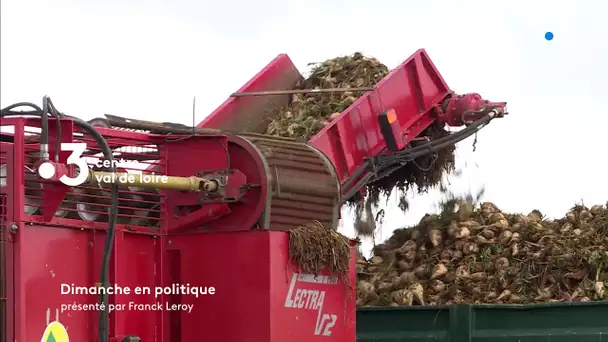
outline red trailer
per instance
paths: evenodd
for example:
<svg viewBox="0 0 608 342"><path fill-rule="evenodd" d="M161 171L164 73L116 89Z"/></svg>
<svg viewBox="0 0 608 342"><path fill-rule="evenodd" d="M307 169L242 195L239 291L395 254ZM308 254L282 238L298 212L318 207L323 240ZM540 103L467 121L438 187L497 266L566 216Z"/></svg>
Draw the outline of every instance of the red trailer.
<svg viewBox="0 0 608 342"><path fill-rule="evenodd" d="M307 143L261 135L260 121L289 102L288 92L267 92L293 88L302 77L286 54L277 57L195 129L175 124L162 124L110 116L89 123L59 113L47 97L41 106L20 103L2 110L2 128L9 128L13 133L3 133L0 145L0 276L0 341L39 341L50 322L61 322L73 341L142 341L146 342L243 341L355 341L355 291L328 273L320 276L300 272L288 259L288 231L315 220L335 229L341 204L364 186L418 156L434 152L472 135L494 118L504 116L506 104L485 101L478 94L454 95L423 50L418 51L362 96ZM431 124L467 127L445 138L416 145L411 144ZM25 105L35 108L30 113L16 112L16 108ZM111 295L98 297L99 288L112 289ZM355 281L354 266L348 278Z"/></svg>

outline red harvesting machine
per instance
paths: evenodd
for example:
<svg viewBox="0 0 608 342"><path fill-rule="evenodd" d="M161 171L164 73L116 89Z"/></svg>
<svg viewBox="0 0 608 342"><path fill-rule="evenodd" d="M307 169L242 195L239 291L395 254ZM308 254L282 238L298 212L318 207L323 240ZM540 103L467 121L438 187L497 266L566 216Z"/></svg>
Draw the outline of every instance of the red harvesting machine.
<svg viewBox="0 0 608 342"><path fill-rule="evenodd" d="M262 135L265 118L289 103L291 90L302 77L287 55L278 56L196 128L170 123L156 123L112 116L87 122L60 113L46 96L41 107L25 102L2 109L2 133L0 161L0 253L0 341L39 341L49 322L61 321L73 341L242 342L355 341L355 290L328 274L317 276L301 272L290 263L288 230L316 220L336 230L341 204L368 183L375 181L417 157L448 147L476 132L494 118L505 115L505 103L486 102L477 94L456 95L451 91L423 49L418 51L363 95L308 142ZM420 134L432 124L467 127L444 138L430 141ZM114 289L109 295L92 295L81 288L86 287L92 292L100 287ZM15 110L25 105L34 109L27 112ZM352 266L349 280L356 281Z"/></svg>

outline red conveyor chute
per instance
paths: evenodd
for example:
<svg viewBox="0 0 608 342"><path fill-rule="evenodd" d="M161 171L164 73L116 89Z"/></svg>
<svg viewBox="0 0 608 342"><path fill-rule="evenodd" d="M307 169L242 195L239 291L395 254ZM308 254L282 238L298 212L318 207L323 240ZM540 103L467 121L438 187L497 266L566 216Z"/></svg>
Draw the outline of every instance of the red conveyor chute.
<svg viewBox="0 0 608 342"><path fill-rule="evenodd" d="M452 126L460 126L465 124L465 118L474 118L468 114L487 114L489 109L497 110L499 115L504 114L506 103L495 103L484 100L477 94L455 95L449 88L424 49L420 49L376 84L375 89L364 93L349 107L323 129L310 139L309 143L326 154L334 165L342 183L361 177L360 171L366 160L387 153L387 142L380 128L379 115L393 109L396 119L395 138L401 148L405 147L432 123L439 120L441 124L446 123ZM269 96L231 97L205 119L199 126L230 131L245 131L262 133L267 126L269 117L289 103L289 95L267 95ZM241 93L293 89L302 76L286 54L280 54L237 92Z"/></svg>
<svg viewBox="0 0 608 342"><path fill-rule="evenodd" d="M375 90L367 92L322 130L310 139L310 143L321 151L325 152L333 162L342 180L346 181L364 162L365 158L376 156L386 150L386 143L380 131L377 115L391 109L395 111L405 145L417 136L435 120L431 115L431 111L437 104L441 104L451 92L447 85L424 50L419 50L377 83Z"/></svg>

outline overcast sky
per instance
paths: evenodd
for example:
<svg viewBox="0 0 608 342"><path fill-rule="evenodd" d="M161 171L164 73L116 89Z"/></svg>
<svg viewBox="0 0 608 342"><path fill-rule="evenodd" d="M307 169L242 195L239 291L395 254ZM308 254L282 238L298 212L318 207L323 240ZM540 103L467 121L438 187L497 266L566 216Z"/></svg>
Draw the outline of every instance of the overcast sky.
<svg viewBox="0 0 608 342"><path fill-rule="evenodd" d="M459 93L478 92L488 100L507 101L511 116L494 122L480 133L477 151L473 153L470 140L459 144L459 163L465 167L463 177L453 182L456 193L486 186L486 199L509 211L529 211L536 208L551 216L560 216L577 201L593 204L608 201L607 160L607 134L608 26L602 14L608 13L608 3L600 0L570 1L451 1L287 0L231 1L81 0L3 0L1 11L1 106L24 100L39 103L42 96L48 94L60 110L87 120L108 113L135 118L191 124L192 96L197 96L197 122L207 115L279 53L287 53L303 73L308 63L360 51L376 57L392 69L418 49L425 48L450 87ZM417 222L425 212L434 211L437 194L415 198L410 212L404 215L391 204L379 241L387 238L393 229ZM546 31L553 31L555 38L548 42L544 37ZM346 223L343 231L352 235L352 224Z"/></svg>

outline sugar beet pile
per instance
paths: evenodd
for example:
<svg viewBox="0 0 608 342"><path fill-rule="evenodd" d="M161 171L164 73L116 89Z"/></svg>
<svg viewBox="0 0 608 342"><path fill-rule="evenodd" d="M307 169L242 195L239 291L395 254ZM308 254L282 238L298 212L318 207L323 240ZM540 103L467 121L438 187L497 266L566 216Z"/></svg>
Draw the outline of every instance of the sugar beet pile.
<svg viewBox="0 0 608 342"><path fill-rule="evenodd" d="M394 306L472 303L505 303L509 304L560 301L584 301L608 299L605 292L608 285L608 206L598 205L588 208L578 204L560 220L544 220L542 214L536 210L526 215L504 213L492 203L483 203L476 210L470 203L462 202L457 210L447 209L437 215L426 215L417 226L395 231L393 236L384 243L374 248L374 255L369 261L361 258L357 262L357 305L362 306Z"/></svg>
<svg viewBox="0 0 608 342"><path fill-rule="evenodd" d="M414 185L418 191L423 192L439 184L444 173L454 171L454 148L448 148L432 155L421 157L390 174L389 176L366 186L364 198L356 197L349 200L349 204L354 205L357 221L355 227L360 235L371 235L375 227L372 210L378 203L381 196L397 188L401 197L401 208L407 210L407 203L404 193ZM264 134L307 140L319 131L341 112L354 103L361 93L342 92L335 93L297 94L292 96L290 105L283 109L272 118ZM309 76L295 87L301 89L352 88L373 86L389 73L389 69L375 58L366 57L359 52L349 56L338 57L319 63L313 63ZM441 127L433 125L420 135L435 139L440 138L449 133Z"/></svg>

